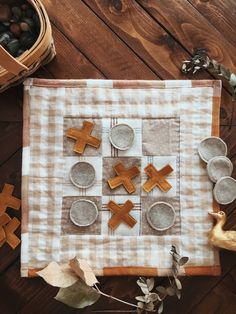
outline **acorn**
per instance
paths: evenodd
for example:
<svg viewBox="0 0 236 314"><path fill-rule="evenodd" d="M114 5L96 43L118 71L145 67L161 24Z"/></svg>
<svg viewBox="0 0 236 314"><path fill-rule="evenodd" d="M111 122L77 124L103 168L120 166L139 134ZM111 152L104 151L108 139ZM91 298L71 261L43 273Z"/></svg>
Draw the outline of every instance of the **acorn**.
<svg viewBox="0 0 236 314"><path fill-rule="evenodd" d="M10 25L10 31L17 37L19 37L21 33L21 26L20 28L19 24L13 23Z"/></svg>
<svg viewBox="0 0 236 314"><path fill-rule="evenodd" d="M30 29L29 25L25 22L21 22L20 25L21 30L24 32L28 32Z"/></svg>

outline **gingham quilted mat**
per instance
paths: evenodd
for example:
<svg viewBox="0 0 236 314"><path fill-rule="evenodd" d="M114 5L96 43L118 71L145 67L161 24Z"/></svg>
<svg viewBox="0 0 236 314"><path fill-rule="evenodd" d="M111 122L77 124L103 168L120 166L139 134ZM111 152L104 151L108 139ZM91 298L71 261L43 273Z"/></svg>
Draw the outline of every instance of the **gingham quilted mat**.
<svg viewBox="0 0 236 314"><path fill-rule="evenodd" d="M171 265L170 250L172 244L177 245L182 255L190 257L190 262L181 269L182 275L216 275L220 273L218 252L208 245L207 234L213 224L207 211L218 210L212 199L212 185L197 154L197 148L200 141L207 136L219 136L219 114L221 86L220 81L125 81L99 80L53 80L29 79L25 82L24 103L23 158L22 177L22 236L21 269L22 276L33 276L37 270L44 267L51 261L65 263L76 255L88 262L97 275L153 275L164 276L170 273ZM101 139L101 144L98 150L87 146L82 157L73 151L73 142L65 136L67 129L73 127L81 128L84 120L94 122L94 135ZM138 165L142 174L135 179L136 191L130 195L121 187L114 190L109 189L107 181L112 175L112 167L117 161L129 166ZM156 201L166 201L174 207L176 214L175 224L167 231L158 231L152 228L146 218L146 211ZM150 163L160 168L168 164L174 169L167 180L173 187L167 192L162 192L159 188L147 193L141 188L146 179L143 169ZM98 208L98 218L92 226L80 227L73 224L69 217L70 205L81 198L91 200ZM70 167L80 160L87 161L96 168L96 183L86 190L75 187L69 178ZM108 225L111 214L106 205L111 200L121 204L130 199L135 205L129 214L137 221L133 229L123 223L113 231ZM118 123L125 123L132 127L135 133L135 142L129 150L121 151L112 146L108 138L109 129Z"/></svg>

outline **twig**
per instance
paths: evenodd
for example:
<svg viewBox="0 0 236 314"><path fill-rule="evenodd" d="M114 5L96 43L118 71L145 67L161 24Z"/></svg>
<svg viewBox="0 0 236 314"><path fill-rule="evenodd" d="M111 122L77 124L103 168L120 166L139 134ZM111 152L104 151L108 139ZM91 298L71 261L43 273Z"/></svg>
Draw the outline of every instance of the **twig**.
<svg viewBox="0 0 236 314"><path fill-rule="evenodd" d="M98 292L100 294L108 298L110 298L124 304L137 308L141 308L140 307L136 305L125 301L115 297L107 294L101 291L96 284L94 286Z"/></svg>
<svg viewBox="0 0 236 314"><path fill-rule="evenodd" d="M181 67L182 72L186 74L190 72L194 73L193 74L202 69L207 69L221 77L225 78L225 79L228 83L230 87L232 95L232 100L235 101L236 99L236 74L232 72L226 67L222 64L219 63L215 60L210 58L207 53L206 49L198 48L195 52L193 56L190 60L183 61L182 68Z"/></svg>

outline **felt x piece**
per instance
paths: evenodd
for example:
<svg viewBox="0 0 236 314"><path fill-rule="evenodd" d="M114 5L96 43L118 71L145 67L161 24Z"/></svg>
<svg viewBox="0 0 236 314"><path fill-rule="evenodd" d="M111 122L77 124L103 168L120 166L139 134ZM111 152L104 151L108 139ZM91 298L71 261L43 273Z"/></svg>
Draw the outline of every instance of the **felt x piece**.
<svg viewBox="0 0 236 314"><path fill-rule="evenodd" d="M123 185L127 192L130 194L134 192L135 192L136 188L132 181L132 179L139 175L140 171L138 167L136 166L126 169L124 165L120 162L114 166L114 171L116 172L117 176L112 178L108 180L108 183L111 189L114 189L122 185Z"/></svg>
<svg viewBox="0 0 236 314"><path fill-rule="evenodd" d="M148 164L144 169L145 173L147 174L149 178L147 180L143 185L143 189L148 193L153 190L156 186L162 191L164 192L168 192L172 187L171 184L164 178L167 176L173 171L173 169L169 164L164 167L160 170L157 170L154 166L153 164Z"/></svg>
<svg viewBox="0 0 236 314"><path fill-rule="evenodd" d="M10 245L12 249L14 249L19 245L21 241L20 240L14 233L20 225L20 221L15 217L14 218L10 220L10 221L7 225L3 226L3 229L5 233L5 238L1 241L0 242L0 246L2 246L5 242L9 244Z"/></svg>
<svg viewBox="0 0 236 314"><path fill-rule="evenodd" d="M9 184L5 184L3 189L1 193L0 194L0 215L1 215L6 211L7 207L9 207L17 210L20 208L21 202L19 199L13 196L12 195L12 194L14 190L14 186Z"/></svg>
<svg viewBox="0 0 236 314"><path fill-rule="evenodd" d="M66 133L66 136L75 140L76 140L76 142L74 146L74 151L79 154L83 154L87 144L88 145L91 146L95 148L99 148L101 141L101 140L91 135L92 132L95 124L89 121L85 121L83 122L83 126L81 129L75 128L69 128Z"/></svg>
<svg viewBox="0 0 236 314"><path fill-rule="evenodd" d="M8 207L10 207L17 210L20 208L21 203L20 199L16 198L12 194L14 190L14 186L9 184L5 184L3 189L1 193L0 194L0 248L4 243L8 243L14 250L19 244L20 240L14 233L19 226L20 225L20 221L16 218L11 219L11 217L5 212Z"/></svg>
<svg viewBox="0 0 236 314"><path fill-rule="evenodd" d="M132 228L137 222L129 213L133 208L134 206L134 204L129 200L124 203L126 204L120 205L116 204L114 201L110 201L107 205L107 207L113 214L109 221L108 222L109 227L114 230L119 226L122 222L127 224L128 226Z"/></svg>

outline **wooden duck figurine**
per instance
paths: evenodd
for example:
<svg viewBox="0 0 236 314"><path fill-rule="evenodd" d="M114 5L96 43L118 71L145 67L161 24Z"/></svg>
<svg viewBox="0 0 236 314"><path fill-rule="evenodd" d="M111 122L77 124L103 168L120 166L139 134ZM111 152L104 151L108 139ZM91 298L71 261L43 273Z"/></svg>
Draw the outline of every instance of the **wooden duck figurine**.
<svg viewBox="0 0 236 314"><path fill-rule="evenodd" d="M208 236L209 242L211 245L225 249L233 251L236 251L236 231L225 231L224 232L223 227L225 224L227 219L226 215L224 211L220 211L216 213L213 212L209 214L216 219L216 223L213 227Z"/></svg>

